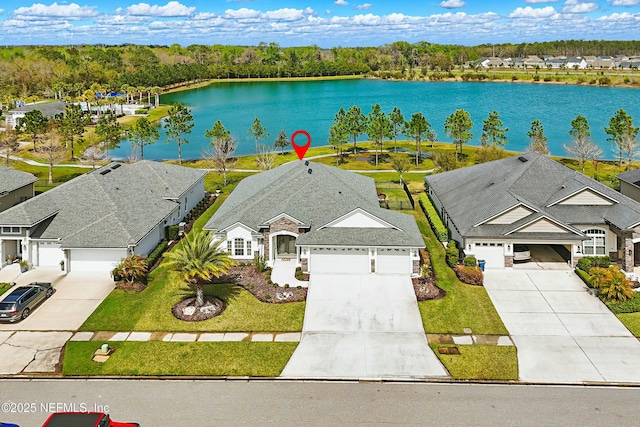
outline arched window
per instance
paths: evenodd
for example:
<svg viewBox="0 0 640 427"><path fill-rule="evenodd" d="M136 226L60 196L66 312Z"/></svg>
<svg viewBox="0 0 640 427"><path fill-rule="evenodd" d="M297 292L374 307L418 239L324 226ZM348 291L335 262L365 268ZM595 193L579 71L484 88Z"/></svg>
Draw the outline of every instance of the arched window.
<svg viewBox="0 0 640 427"><path fill-rule="evenodd" d="M602 256L606 254L606 231L599 229L591 229L583 231L588 238L589 236L589 240L583 241L583 255L591 255Z"/></svg>

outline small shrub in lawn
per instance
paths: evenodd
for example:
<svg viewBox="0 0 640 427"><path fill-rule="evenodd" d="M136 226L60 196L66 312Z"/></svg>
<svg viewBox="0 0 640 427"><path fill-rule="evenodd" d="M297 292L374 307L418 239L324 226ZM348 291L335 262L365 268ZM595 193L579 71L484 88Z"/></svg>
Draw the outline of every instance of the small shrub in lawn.
<svg viewBox="0 0 640 427"><path fill-rule="evenodd" d="M278 283L274 282L273 283L273 287L276 288L279 286Z"/></svg>
<svg viewBox="0 0 640 427"><path fill-rule="evenodd" d="M466 256L463 261L464 266L470 267L474 267L477 265L477 261L475 257L473 256Z"/></svg>
<svg viewBox="0 0 640 427"><path fill-rule="evenodd" d="M479 267L470 267L462 265L456 265L454 270L459 280L470 285L483 286L483 273Z"/></svg>
<svg viewBox="0 0 640 427"><path fill-rule="evenodd" d="M624 273L619 270L615 265L608 268L594 267L588 272L591 277L591 283L594 288L600 289L600 297L606 301L616 301L620 302L625 301L633 297L635 293L631 286L629 281Z"/></svg>
<svg viewBox="0 0 640 427"><path fill-rule="evenodd" d="M254 285L253 284L249 284L248 286L249 290L253 290L254 289Z"/></svg>
<svg viewBox="0 0 640 427"><path fill-rule="evenodd" d="M284 288L288 289L290 286L287 282L284 286Z"/></svg>
<svg viewBox="0 0 640 427"><path fill-rule="evenodd" d="M258 272L261 273L265 271L266 265L266 260L264 256L258 254L254 256L254 264ZM270 277L270 273L269 271L269 275Z"/></svg>
<svg viewBox="0 0 640 427"><path fill-rule="evenodd" d="M302 271L301 267L297 267L295 273L295 278L298 280L304 280L304 275Z"/></svg>
<svg viewBox="0 0 640 427"><path fill-rule="evenodd" d="M302 289L302 286L298 285L297 288L298 290Z"/></svg>
<svg viewBox="0 0 640 427"><path fill-rule="evenodd" d="M265 297L265 299L269 300L271 299L271 295L270 294L266 294Z"/></svg>
<svg viewBox="0 0 640 427"><path fill-rule="evenodd" d="M450 240L447 246L446 251L446 261L449 266L453 268L454 267L458 264L459 256L459 251L456 244L454 240Z"/></svg>

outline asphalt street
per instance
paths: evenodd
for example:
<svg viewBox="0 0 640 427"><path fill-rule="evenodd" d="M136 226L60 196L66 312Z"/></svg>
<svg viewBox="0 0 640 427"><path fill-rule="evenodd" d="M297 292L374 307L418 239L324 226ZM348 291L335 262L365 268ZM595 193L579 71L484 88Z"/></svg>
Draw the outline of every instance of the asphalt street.
<svg viewBox="0 0 640 427"><path fill-rule="evenodd" d="M298 427L367 426L571 426L627 426L640 425L640 410L637 403L639 392L638 388L567 386L543 386L430 383L362 383L332 382L183 380L46 380L9 379L0 381L0 421L17 423L22 427L40 426L51 410L80 410L107 409L116 421L137 421L143 426L294 426Z"/></svg>

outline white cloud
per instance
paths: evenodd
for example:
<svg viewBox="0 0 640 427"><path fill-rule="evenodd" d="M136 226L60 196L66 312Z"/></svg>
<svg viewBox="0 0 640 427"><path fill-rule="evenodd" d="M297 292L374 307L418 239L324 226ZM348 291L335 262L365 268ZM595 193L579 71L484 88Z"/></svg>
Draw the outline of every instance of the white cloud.
<svg viewBox="0 0 640 427"><path fill-rule="evenodd" d="M530 4L539 4L548 3L557 2L557 0L525 0L525 3Z"/></svg>
<svg viewBox="0 0 640 427"><path fill-rule="evenodd" d="M548 18L557 14L557 11L551 6L547 6L543 8L533 8L529 6L523 7L525 8L520 7L516 8L513 12L508 15L508 18L518 19L525 18L535 19Z"/></svg>
<svg viewBox="0 0 640 427"><path fill-rule="evenodd" d="M441 7L449 9L460 8L464 7L466 3L462 0L445 0L440 3Z"/></svg>
<svg viewBox="0 0 640 427"><path fill-rule="evenodd" d="M283 21L294 21L298 20L303 19L308 15L314 13L313 9L309 8L302 10L290 8L285 8L277 10L267 12L261 15L268 20Z"/></svg>
<svg viewBox="0 0 640 427"><path fill-rule="evenodd" d="M566 0L566 1L562 10L563 13L588 13L593 12L599 9L599 5L594 2L581 2L578 0Z"/></svg>
<svg viewBox="0 0 640 427"><path fill-rule="evenodd" d="M355 6L355 9L360 10L367 10L371 8L372 6L373 5L369 3L366 3L362 4Z"/></svg>
<svg viewBox="0 0 640 427"><path fill-rule="evenodd" d="M252 9L244 8L235 10L229 9L225 11L223 17L227 19L254 19L260 17L260 12L256 10Z"/></svg>
<svg viewBox="0 0 640 427"><path fill-rule="evenodd" d="M325 14L329 15L330 13L331 15L331 10L330 9L326 9Z"/></svg>
<svg viewBox="0 0 640 427"><path fill-rule="evenodd" d="M348 2L345 0L336 0L334 3L334 5L339 6L344 6L348 5Z"/></svg>
<svg viewBox="0 0 640 427"><path fill-rule="evenodd" d="M52 5L48 6L40 3L36 3L29 7L20 7L14 11L14 15L22 19L36 19L46 17L53 17L69 19L83 19L97 16L98 13L95 6L80 6L76 3L72 3L68 5L58 5L55 1Z"/></svg>
<svg viewBox="0 0 640 427"><path fill-rule="evenodd" d="M5 11L3 9L0 9L0 14L1 14Z"/></svg>
<svg viewBox="0 0 640 427"><path fill-rule="evenodd" d="M127 13L134 16L146 16L169 17L183 17L192 15L196 9L195 7L187 7L176 1L170 1L164 6L153 5L153 6L146 3L141 3L127 7Z"/></svg>
<svg viewBox="0 0 640 427"><path fill-rule="evenodd" d="M640 0L607 0L610 1L612 6L632 6L640 4Z"/></svg>

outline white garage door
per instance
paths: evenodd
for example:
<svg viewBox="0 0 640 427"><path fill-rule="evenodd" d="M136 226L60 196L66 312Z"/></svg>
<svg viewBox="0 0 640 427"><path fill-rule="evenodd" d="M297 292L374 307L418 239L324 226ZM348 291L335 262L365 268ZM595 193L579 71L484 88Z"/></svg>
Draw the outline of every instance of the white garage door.
<svg viewBox="0 0 640 427"><path fill-rule="evenodd" d="M505 267L504 262L504 254L503 247L496 244L495 243L493 247L488 244L485 244L486 246L476 243L475 248L475 255L476 259L481 260L485 260L485 269L502 269Z"/></svg>
<svg viewBox="0 0 640 427"><path fill-rule="evenodd" d="M369 258L367 249L355 248L312 248L309 261L310 274L318 273L349 274L365 274L370 272Z"/></svg>
<svg viewBox="0 0 640 427"><path fill-rule="evenodd" d="M57 244L46 242L38 242L38 266L59 266L61 260L64 260L64 253L59 244Z"/></svg>
<svg viewBox="0 0 640 427"><path fill-rule="evenodd" d="M379 274L410 274L412 270L410 257L408 249L390 249L378 248L377 255L377 265L376 272Z"/></svg>
<svg viewBox="0 0 640 427"><path fill-rule="evenodd" d="M110 272L126 255L126 251L123 249L74 249L70 251L70 257L71 271L82 272Z"/></svg>

